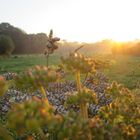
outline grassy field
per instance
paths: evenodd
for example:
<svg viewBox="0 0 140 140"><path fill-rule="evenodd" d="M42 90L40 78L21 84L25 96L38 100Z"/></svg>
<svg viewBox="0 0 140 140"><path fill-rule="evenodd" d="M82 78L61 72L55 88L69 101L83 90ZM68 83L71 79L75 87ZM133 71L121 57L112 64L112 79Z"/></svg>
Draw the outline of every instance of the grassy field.
<svg viewBox="0 0 140 140"><path fill-rule="evenodd" d="M133 88L140 88L140 57L132 56L116 56L111 58L114 62L109 69L105 70L104 69L104 73L113 81L114 80L125 85L126 86L132 89Z"/></svg>
<svg viewBox="0 0 140 140"><path fill-rule="evenodd" d="M16 72L18 73L23 71L33 66L38 65L47 65L47 60L45 56L43 55L17 55L16 57L18 58L15 58L15 56L10 57L12 58L7 58L5 59L1 58L0 61L0 73L11 72ZM60 63L60 61L59 56L55 55L51 55L49 59L50 65L58 65L56 64Z"/></svg>
<svg viewBox="0 0 140 140"><path fill-rule="evenodd" d="M132 89L133 88L140 88L140 57L132 56L121 56L103 55L97 55L99 56L94 56L102 59L104 59L111 60L112 64L108 69L103 70L104 73L108 76L111 81L116 81L123 84L128 87ZM7 72L16 72L18 73L23 71L35 65L45 65L47 64L47 60L44 55L18 55L16 59L14 55L10 58L4 58L6 59L0 58L0 74ZM60 63L60 55L56 54L54 54L50 56L49 61L50 65L56 65Z"/></svg>

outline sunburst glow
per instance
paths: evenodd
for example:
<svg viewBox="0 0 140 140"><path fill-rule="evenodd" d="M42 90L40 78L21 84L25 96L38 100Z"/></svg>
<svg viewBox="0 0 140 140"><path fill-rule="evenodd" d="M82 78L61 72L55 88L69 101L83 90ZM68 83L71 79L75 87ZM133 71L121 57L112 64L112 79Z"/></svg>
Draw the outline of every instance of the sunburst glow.
<svg viewBox="0 0 140 140"><path fill-rule="evenodd" d="M104 39L112 39L118 41L126 41L135 39L140 38L140 29L139 27L140 23L139 16L140 10L139 6L140 2L139 0L35 0L26 0L22 1L16 0L8 1L10 0L1 0L0 11L1 22L8 22L16 26L21 28L27 32L27 33L48 32L51 28L55 30L56 35L60 36L62 39L66 39L72 41L96 41Z"/></svg>

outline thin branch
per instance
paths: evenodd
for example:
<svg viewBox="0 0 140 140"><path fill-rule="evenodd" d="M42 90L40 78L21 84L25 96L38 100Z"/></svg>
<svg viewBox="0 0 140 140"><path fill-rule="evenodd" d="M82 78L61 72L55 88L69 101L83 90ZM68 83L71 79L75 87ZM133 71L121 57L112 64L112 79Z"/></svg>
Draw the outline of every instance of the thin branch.
<svg viewBox="0 0 140 140"><path fill-rule="evenodd" d="M85 46L83 45L74 50L74 52L76 52Z"/></svg>
<svg viewBox="0 0 140 140"><path fill-rule="evenodd" d="M49 53L47 53L47 68L49 65Z"/></svg>

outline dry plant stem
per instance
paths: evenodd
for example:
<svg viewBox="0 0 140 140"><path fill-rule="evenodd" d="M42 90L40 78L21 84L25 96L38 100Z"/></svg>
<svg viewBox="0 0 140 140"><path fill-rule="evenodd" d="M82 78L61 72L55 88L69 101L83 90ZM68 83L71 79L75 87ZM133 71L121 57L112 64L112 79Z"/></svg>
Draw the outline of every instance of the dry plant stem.
<svg viewBox="0 0 140 140"><path fill-rule="evenodd" d="M83 45L79 47L75 50L73 51L76 52L85 46Z"/></svg>
<svg viewBox="0 0 140 140"><path fill-rule="evenodd" d="M43 86L40 86L40 90L43 98L44 99L48 102L46 102L48 106L49 104L49 102L46 95L46 92Z"/></svg>
<svg viewBox="0 0 140 140"><path fill-rule="evenodd" d="M43 99L45 99L46 103L45 101L46 106L50 107L48 106L50 106L49 101L46 95L46 92L43 86L40 86L40 89Z"/></svg>
<svg viewBox="0 0 140 140"><path fill-rule="evenodd" d="M80 104L80 108L81 114L84 119L88 119L88 115L87 106L86 102L84 102ZM80 77L80 73L78 70L76 73L76 78L77 88L78 94L81 94L81 84ZM90 131L88 134L88 138L86 139L91 140L92 140L92 136Z"/></svg>
<svg viewBox="0 0 140 140"><path fill-rule="evenodd" d="M85 103L81 103L80 105L81 113L83 117L83 118L88 119L87 104Z"/></svg>
<svg viewBox="0 0 140 140"><path fill-rule="evenodd" d="M49 52L47 55L47 68L49 65Z"/></svg>
<svg viewBox="0 0 140 140"><path fill-rule="evenodd" d="M43 99L46 99L47 98L45 90L43 86L40 86L40 89Z"/></svg>
<svg viewBox="0 0 140 140"><path fill-rule="evenodd" d="M80 72L78 70L76 73L76 80L78 93L81 93L81 85L80 76Z"/></svg>
<svg viewBox="0 0 140 140"><path fill-rule="evenodd" d="M84 119L88 119L87 105L85 102L82 102L80 105L81 114ZM81 84L80 77L80 73L78 70L76 73L76 80L77 86L78 94L81 94Z"/></svg>
<svg viewBox="0 0 140 140"><path fill-rule="evenodd" d="M49 102L47 98L45 90L43 86L40 86L40 89L43 99L47 100L46 105L49 106ZM41 128L38 129L41 136L42 140L46 140L46 137Z"/></svg>

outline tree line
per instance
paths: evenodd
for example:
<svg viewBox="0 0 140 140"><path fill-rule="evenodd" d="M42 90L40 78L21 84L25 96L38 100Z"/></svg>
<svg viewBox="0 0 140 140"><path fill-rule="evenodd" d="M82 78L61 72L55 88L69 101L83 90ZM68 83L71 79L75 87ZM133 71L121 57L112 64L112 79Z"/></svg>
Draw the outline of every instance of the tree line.
<svg viewBox="0 0 140 140"><path fill-rule="evenodd" d="M0 26L0 55L4 54L9 55L11 54L9 53L18 54L34 54L39 53L37 54L43 53L49 40L49 38L46 33L28 34L26 32L19 28L13 26L8 23L1 23ZM80 51L85 53L87 54L92 53L111 53L114 55L120 54L127 55L135 55L140 56L140 40L135 41L131 42L119 43L112 40L104 40L93 43L79 42L70 42L65 40L61 40L58 44L59 48L56 52L57 53L67 53L71 52L80 46L84 46ZM7 42L7 43L4 42L8 41ZM7 44L7 48L6 46Z"/></svg>
<svg viewBox="0 0 140 140"><path fill-rule="evenodd" d="M6 38L10 38L10 40L14 41L11 43L15 45L14 46L13 54L27 54L38 53L42 53L45 47L45 46L47 43L48 38L46 34L45 33L29 34L28 34L22 30L9 24L10 23L1 23L0 26L0 40L3 40L2 37ZM4 42L0 43L0 54L4 53L3 52L2 50L3 48L1 44L4 44L2 43Z"/></svg>

